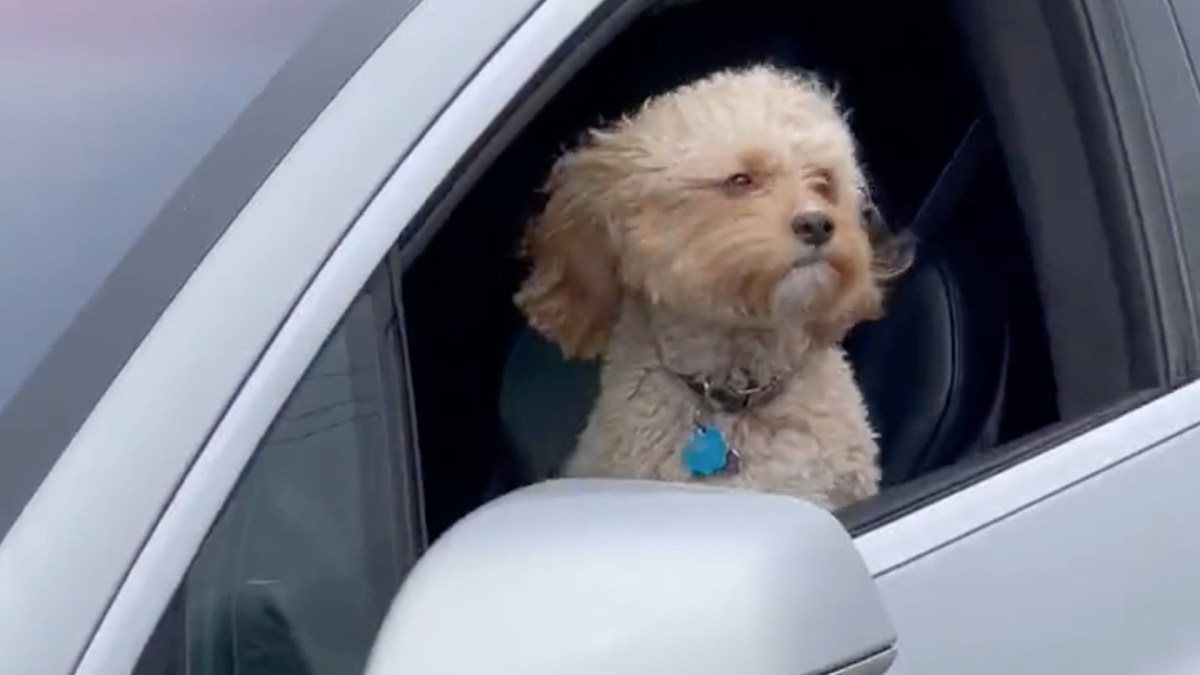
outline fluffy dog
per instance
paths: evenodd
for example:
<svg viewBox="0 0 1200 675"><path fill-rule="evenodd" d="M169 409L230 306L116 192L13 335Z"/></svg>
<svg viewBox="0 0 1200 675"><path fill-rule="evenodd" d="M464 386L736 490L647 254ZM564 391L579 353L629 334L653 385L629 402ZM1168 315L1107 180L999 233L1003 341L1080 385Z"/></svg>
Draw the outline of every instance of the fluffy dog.
<svg viewBox="0 0 1200 675"><path fill-rule="evenodd" d="M883 282L903 272L911 256L883 236L856 153L855 142L833 93L811 75L758 67L720 72L647 101L637 113L588 134L583 143L557 160L547 183L547 205L527 230L523 249L533 268L514 299L533 327L559 345L568 358L603 358L600 394L565 475L696 481L791 494L833 510L876 493L879 485L878 446L840 342L852 325L881 315Z"/></svg>

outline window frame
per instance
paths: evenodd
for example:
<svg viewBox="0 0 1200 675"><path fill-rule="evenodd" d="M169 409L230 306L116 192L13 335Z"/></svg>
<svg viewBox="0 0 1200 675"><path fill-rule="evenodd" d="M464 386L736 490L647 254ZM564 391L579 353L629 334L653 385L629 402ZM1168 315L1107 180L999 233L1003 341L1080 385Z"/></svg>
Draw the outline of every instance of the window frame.
<svg viewBox="0 0 1200 675"><path fill-rule="evenodd" d="M401 288L401 279L396 257L393 252L382 262L369 285L374 285L376 291L372 296L376 317L387 317L387 321L378 323L382 334L372 338L384 349L380 355L382 372L396 375L396 382L381 384L384 395L384 408L393 412L384 416L390 453L396 460L387 467L392 474L389 483L394 489L403 492L391 499L395 507L392 517L395 537L406 542L407 559L400 561L405 575L427 547L429 542L425 515L420 453L416 434L416 418L413 400L411 372ZM379 613L383 616L392 602L389 596ZM351 334L348 339L357 340L358 336Z"/></svg>
<svg viewBox="0 0 1200 675"><path fill-rule="evenodd" d="M1028 219L1040 281L1063 281L1062 259L1080 255L1071 238L1083 227L1106 260L1100 262L1116 282L1110 287L1089 286L1086 276L1067 280L1050 293L1103 304L1112 308L1107 356L1121 360L1126 377L1097 382L1087 379L1088 359L1072 353L1073 341L1096 331L1065 313L1048 316L1049 330L1060 388L1066 376L1070 399L1060 401L1062 421L1033 434L895 488L839 514L854 536L867 535L1057 448L1064 447L1119 418L1177 390L1197 377L1195 315L1187 299L1185 272L1172 252L1177 234L1167 217L1169 187L1147 161L1145 139L1151 125L1137 89L1124 86L1133 55L1125 48L1099 38L1114 30L1113 17L1084 12L1081 3L1031 0L991 3L986 0L956 0L956 7L991 109L1021 209ZM1031 181L1048 176L1068 197L1051 194ZM1128 457L1142 448L1134 442L1114 451ZM983 524L983 515L963 514L964 520ZM1059 371L1059 360L1068 359L1068 373ZM1080 219L1072 210L1096 215ZM1055 225L1071 222L1070 231ZM1104 48L1104 63L1096 56ZM1077 126L1077 134L1062 125Z"/></svg>
<svg viewBox="0 0 1200 675"><path fill-rule="evenodd" d="M1055 238L1054 223L1063 221L1065 199L1031 196L1030 176L1058 171L1074 198L1086 200L1089 212L1098 215L1088 223L1093 243L1106 252L1114 283L1104 301L1121 310L1111 316L1117 356L1124 362L1123 376L1103 384L1074 376L1073 399L1064 402L1063 421L988 453L896 488L838 515L854 536L865 535L1059 447L1063 447L1192 381L1200 372L1192 355L1198 344L1191 307L1184 302L1182 269L1162 253L1165 241L1175 241L1172 232L1156 214L1163 212L1163 192L1144 194L1146 174L1136 162L1138 146L1124 140L1121 130L1148 124L1130 109L1105 105L1099 113L1089 108L1099 98L1110 101L1130 93L1114 93L1108 80L1115 66L1082 68L1077 60L1095 56L1094 18L1084 13L1058 14L1055 0L1016 0L1001 7L982 0L954 0L984 84L1010 173L1015 174L1022 213L1037 220L1032 229L1043 249L1070 242ZM621 24L616 19L605 23L598 12L593 26L583 26L572 39L574 49L560 50L495 121L443 182L423 210L420 225L401 232L402 257L406 266L418 255L460 199L537 110ZM1039 87L1050 87L1058 96L1058 120L1078 124L1081 130L1074 144L1045 145L1044 138L1056 130L1029 124L1048 107ZM1023 50L1033 50L1036 60L1056 66L1040 74L1037 86L1017 94L1005 85ZM1043 18L1035 39L1006 44L1002 39ZM1067 293L1094 295L1095 287L1069 279ZM1052 271L1058 259L1045 257L1037 262L1040 274ZM1064 172L1056 160L1064 152L1071 153L1074 165ZM1070 345L1059 345L1054 358L1071 357ZM636 17L636 11L621 13L625 23ZM1170 320L1181 311L1189 321ZM1071 325L1071 317L1059 317L1060 324ZM1124 449L1130 455L1140 448Z"/></svg>
<svg viewBox="0 0 1200 675"><path fill-rule="evenodd" d="M1165 324L1172 292L1177 292L1181 277L1177 273L1156 275L1149 247L1164 235L1157 222L1139 213L1139 198L1131 192L1126 140L1116 126L1122 121L1112 110L1116 97L1105 78L1117 68L1117 53L1107 68L1094 61L1095 29L1085 14L1066 11L1069 3L1021 0L999 7L975 0L958 0L959 11L997 127L1019 203L1027 218L1043 292L1057 380L1062 388L1060 403L1064 420L1090 416L1098 407L1111 406L1135 391L1158 389L1176 384L1182 358L1170 326ZM1122 365L1104 378L1094 378L1094 354L1078 348L1080 343L1100 341L1096 351ZM1105 325L1084 327L1068 309L1085 305L1093 316L1103 316ZM1078 263L1081 256L1087 257L1087 267Z"/></svg>
<svg viewBox="0 0 1200 675"><path fill-rule="evenodd" d="M369 374L351 373L351 389L358 387L362 377L381 378L386 449L383 454L393 459L384 466L362 466L359 471L369 476L382 469L390 474L388 484L396 493L381 498L392 506L382 519L393 524L392 535L406 544L400 547L407 555L395 561L400 569L384 569L371 576L372 580L400 575L395 587L381 588L372 594L373 612L383 619L402 580L428 545L423 510L419 455L416 444L415 427L400 288L394 260L390 258L380 264L356 299L364 292L370 300L374 320L370 327L349 320L349 310L326 339L330 339L342 329L349 348L354 353L373 352L380 363L378 370ZM185 573L175 589L161 619L151 634L133 671L134 675L166 675L188 658L188 636ZM249 470L263 443L272 440L269 431L261 440L210 526L216 525L251 475ZM364 522L375 523L380 520L380 513L362 513ZM363 480L371 493L376 491L378 481ZM364 509L379 501L365 496L363 502ZM366 330L376 331L377 335L367 335Z"/></svg>
<svg viewBox="0 0 1200 675"><path fill-rule="evenodd" d="M1053 359L1068 362L1071 398L1060 402L1063 421L989 452L895 488L838 514L853 536L870 534L1050 451L1077 442L1112 421L1178 389L1200 374L1194 354L1198 341L1191 308L1185 301L1183 270L1164 252L1175 239L1169 223L1156 216L1164 211L1162 183L1152 183L1159 191L1146 193L1147 172L1137 162L1138 146L1125 140L1120 130L1148 124L1130 108L1110 104L1130 92L1114 92L1108 80L1116 65L1081 67L1077 60L1095 56L1094 18L1084 13L1056 14L1064 8L1054 0L1015 0L1009 3L990 3L986 0L953 0L981 79L1023 215L1034 218L1030 233L1044 254L1034 261L1040 275L1060 277L1055 269L1060 260L1045 251L1074 250L1053 224L1066 221L1087 226L1093 247L1106 253L1105 263L1114 282L1101 301L1111 306L1108 357L1122 360L1116 377L1098 382L1088 378L1087 365L1061 336L1083 334L1068 313L1060 312L1050 340L1059 340ZM506 111L444 182L425 209L421 226L402 233L404 262L411 262L468 190L529 119L591 52L596 36L581 30L574 52L558 55L559 64L544 68L527 93ZM1009 89L1014 67L1030 58L1050 68L1036 71L1035 85L1017 93ZM1087 279L1060 279L1058 292L1077 301L1099 296ZM1070 198L1033 194L1032 176L1056 176L1056 186L1069 190ZM1072 142L1047 144L1066 122L1080 127ZM991 515L966 513L961 525L979 526ZM1048 106L1055 106L1053 124L1038 126ZM1067 208L1082 208L1096 217L1082 220ZM1002 38L1015 34L1026 36L1019 44ZM1099 111L1093 109L1096 99L1111 101ZM1142 448L1134 446L1120 449L1129 456ZM1050 104L1043 96L1049 89L1057 97ZM1067 168L1059 161L1064 153L1071 155ZM1190 320L1171 320L1180 314Z"/></svg>
<svg viewBox="0 0 1200 675"><path fill-rule="evenodd" d="M405 148L392 173L366 203L305 288L223 414L138 553L78 663L76 673L116 675L130 672L230 488L222 484L232 469L234 481L263 432L327 336L380 260L391 255L398 239L440 183L494 119L518 94L560 41L572 33L603 0L500 0L487 6L490 19L472 23L476 46L490 45L477 71L456 85L458 89L410 148ZM429 10L401 25L409 36L420 34L419 45L407 44L408 51L393 50L389 57L443 44L444 34L463 28L455 18L458 1L421 5ZM378 98L381 83L372 78L353 91ZM418 74L445 87L444 76L425 70ZM483 43L485 37L507 29L497 43ZM397 89L393 81L383 86L389 91ZM376 69L371 78L380 76L386 71Z"/></svg>
<svg viewBox="0 0 1200 675"><path fill-rule="evenodd" d="M1193 8L1183 14L1177 0L1157 4L1133 3L1123 0L1088 0L1080 5L1096 26L1096 59L1105 65L1113 60L1112 54L1129 53L1131 58L1119 59L1107 69L1109 85L1114 91L1122 132L1128 139L1130 172L1135 193L1146 202L1146 217L1162 224L1161 256L1187 279L1179 305L1190 309L1174 320L1189 323L1193 335L1199 331L1196 294L1200 293L1200 266L1189 262L1200 260L1200 228L1186 226L1200 216L1200 194L1195 190L1197 165L1193 158L1200 152L1200 138L1194 132L1195 122L1200 116L1200 82L1197 78L1200 58L1196 51L1200 45L1189 42L1200 37L1200 14ZM1193 342L1187 354L1191 365L1200 360L1200 347ZM1178 40L1162 39L1165 32Z"/></svg>
<svg viewBox="0 0 1200 675"><path fill-rule="evenodd" d="M284 398L312 354L383 255L378 251L351 268L340 268L332 306L328 283L313 285L384 182L418 143L462 88L536 6L539 0L496 0L481 8L466 0L423 3L394 30L307 129L188 278L94 408L0 545L0 597L22 609L22 622L0 622L0 650L14 669L52 673L128 673L243 463ZM440 53L436 68L413 56L437 48L453 38L457 49ZM460 18L467 4L479 21L464 26Z"/></svg>
<svg viewBox="0 0 1200 675"><path fill-rule="evenodd" d="M1116 254L1124 253L1127 262L1118 268L1129 314L1127 332L1142 335L1149 324L1155 329L1156 353L1143 346L1142 359L1154 368L1153 373L1134 373L1135 381L1172 389L1196 377L1200 360L1200 324L1184 252L1189 238L1180 226L1181 209L1200 209L1200 205L1179 190L1178 168L1171 156L1186 151L1177 146L1183 142L1197 148L1195 134L1177 135L1168 148L1159 136L1164 121L1145 71L1184 64L1182 51L1173 65L1169 54L1151 62L1134 41L1128 15L1118 6L1126 0L1080 0L1070 4L1042 0L1042 8L1056 40L1065 83L1069 90L1095 178L1097 199ZM1157 325L1142 320L1143 306L1156 308ZM1165 6L1138 4L1138 12L1152 13L1165 11Z"/></svg>

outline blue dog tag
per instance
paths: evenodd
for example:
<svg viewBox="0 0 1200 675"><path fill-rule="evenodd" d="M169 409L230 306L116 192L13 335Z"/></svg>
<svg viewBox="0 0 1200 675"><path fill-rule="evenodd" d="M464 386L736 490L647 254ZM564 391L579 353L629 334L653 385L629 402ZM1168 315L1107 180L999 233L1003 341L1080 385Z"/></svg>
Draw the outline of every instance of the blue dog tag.
<svg viewBox="0 0 1200 675"><path fill-rule="evenodd" d="M714 475L722 471L728 466L730 450L725 438L718 428L708 425L697 425L692 434L683 452L683 460L686 467L692 475L701 477Z"/></svg>

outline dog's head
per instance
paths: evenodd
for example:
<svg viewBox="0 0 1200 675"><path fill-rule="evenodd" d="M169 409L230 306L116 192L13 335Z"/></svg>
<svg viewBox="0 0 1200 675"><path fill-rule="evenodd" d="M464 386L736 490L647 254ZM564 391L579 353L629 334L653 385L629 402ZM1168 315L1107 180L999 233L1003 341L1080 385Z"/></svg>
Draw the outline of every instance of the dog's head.
<svg viewBox="0 0 1200 675"><path fill-rule="evenodd" d="M526 233L525 250L533 269L515 299L534 327L560 344L567 355L588 358L602 352L626 295L694 317L731 325L765 325L798 321L821 339L836 341L854 324L880 315L881 281L902 272L910 258L888 242L856 158L855 142L831 92L808 76L758 66L748 70L723 72L648 101L637 113L608 128L592 131L582 145L560 158L550 174L546 207Z"/></svg>

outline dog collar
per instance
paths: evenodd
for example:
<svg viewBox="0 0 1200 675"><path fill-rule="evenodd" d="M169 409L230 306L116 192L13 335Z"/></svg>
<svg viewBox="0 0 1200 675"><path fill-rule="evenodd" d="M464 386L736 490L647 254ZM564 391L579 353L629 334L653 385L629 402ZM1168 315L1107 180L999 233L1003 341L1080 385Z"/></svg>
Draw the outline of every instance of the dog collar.
<svg viewBox="0 0 1200 675"><path fill-rule="evenodd" d="M788 378L788 373L780 373L767 382L747 387L714 386L709 376L683 374L666 367L660 354L659 362L663 370L677 378L700 399L700 403L695 409L692 432L682 448L681 460L686 470L694 477L703 479L717 475L734 475L741 471L741 455L713 420L714 413L739 414L753 408L765 405L781 393Z"/></svg>
<svg viewBox="0 0 1200 675"><path fill-rule="evenodd" d="M689 389L715 410L729 414L739 414L747 410L767 404L781 393L786 378L782 375L778 375L765 383L748 387L714 386L708 376L696 375L686 375L675 373Z"/></svg>
<svg viewBox="0 0 1200 675"><path fill-rule="evenodd" d="M764 405L780 393L785 377L779 376L764 384L745 388L727 387L713 387L707 377L677 375L701 400L701 404L697 406L693 422L693 431L685 445L681 457L683 464L693 477L704 478L720 474L730 475L739 473L741 466L741 455L712 420L712 413L720 411L730 414L737 414L755 406Z"/></svg>

